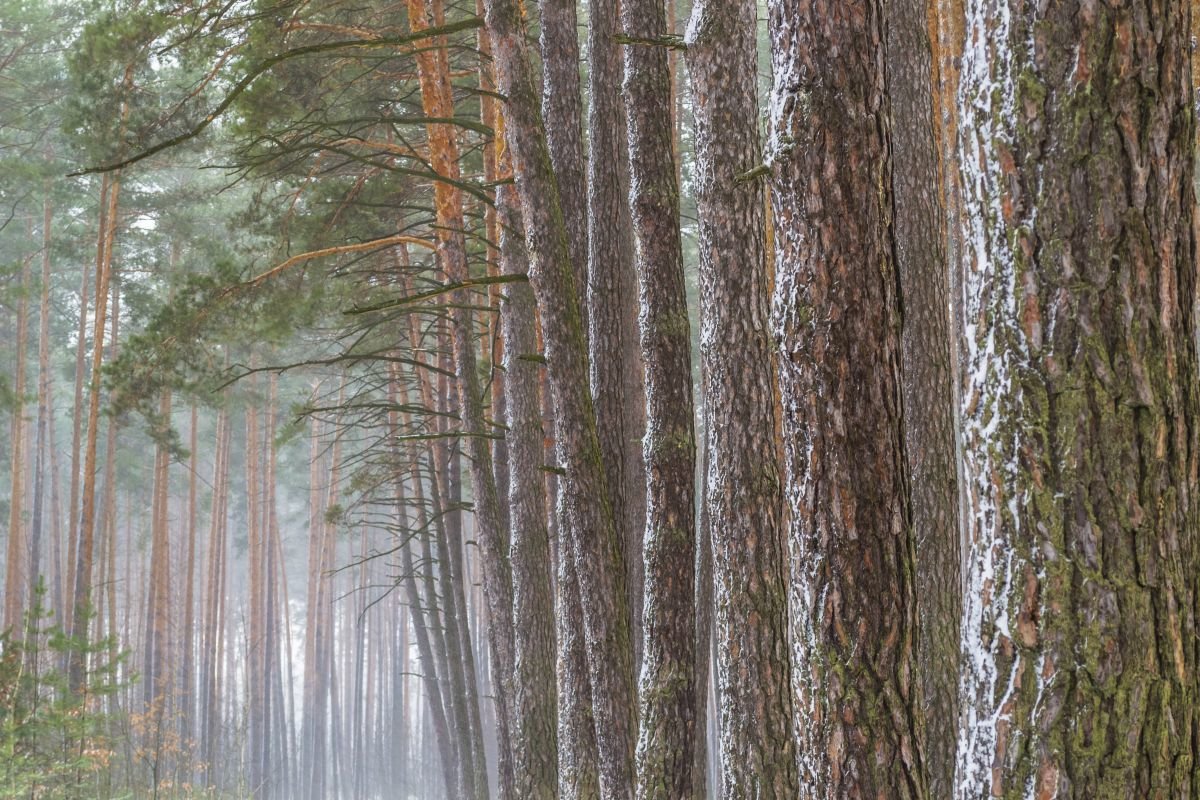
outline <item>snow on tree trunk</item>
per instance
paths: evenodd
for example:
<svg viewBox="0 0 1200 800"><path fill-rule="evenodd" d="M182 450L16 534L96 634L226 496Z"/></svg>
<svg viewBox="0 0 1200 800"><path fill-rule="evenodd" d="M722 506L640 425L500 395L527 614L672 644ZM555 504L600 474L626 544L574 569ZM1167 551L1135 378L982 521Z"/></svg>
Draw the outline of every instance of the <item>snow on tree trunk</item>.
<svg viewBox="0 0 1200 800"><path fill-rule="evenodd" d="M801 798L928 797L920 736L922 715L917 667L916 552L902 414L900 308L891 121L886 69L884 4L875 0L842 2L774 0L770 6L774 75L771 108L772 199L776 217L777 272L773 310L779 353L785 459L785 494L791 513L793 649Z"/></svg>
<svg viewBox="0 0 1200 800"><path fill-rule="evenodd" d="M694 7L686 36L688 65L695 103L697 206L700 220L701 364L705 407L710 420L706 506L711 518L718 679L720 695L723 796L729 800L754 797L795 798L797 791L787 630L786 553L782 520L770 331L764 201L761 184L740 179L761 161L755 88L755 3L700 1Z"/></svg>
<svg viewBox="0 0 1200 800"><path fill-rule="evenodd" d="M958 156L965 216L962 234L962 442L969 542L957 797L1183 797L1196 791L1197 716L1196 587L1200 539L1200 400L1196 361L1193 119L1186 4L1176 0L1148 5L1140 2L1028 4L1011 0L969 0L958 102Z"/></svg>

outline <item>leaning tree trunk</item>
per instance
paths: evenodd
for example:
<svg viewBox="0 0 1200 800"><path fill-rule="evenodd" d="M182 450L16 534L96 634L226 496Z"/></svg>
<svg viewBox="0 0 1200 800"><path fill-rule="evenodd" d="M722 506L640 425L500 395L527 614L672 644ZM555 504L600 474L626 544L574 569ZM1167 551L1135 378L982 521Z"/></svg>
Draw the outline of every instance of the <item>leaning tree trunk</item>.
<svg viewBox="0 0 1200 800"><path fill-rule="evenodd" d="M673 152L671 116L662 112L671 105L671 80L667 52L664 48L635 45L626 47L624 90L629 127L629 161L639 297L642 311L641 356L645 366L646 402L646 433L643 447L646 491L646 526L643 551L627 554L644 563L645 615L639 693L640 726L637 756L638 797L680 800L691 797L693 760L697 739L695 723L695 453L689 321L680 229L679 196ZM653 38L669 33L662 0L624 0L621 19L628 33Z"/></svg>
<svg viewBox="0 0 1200 800"><path fill-rule="evenodd" d="M1200 376L1197 371L1194 127L1189 60L1189 7L1184 1L1028 4L1009 0L969 0L959 99L959 154L966 225L963 235L963 449L969 552L964 632L963 707L957 797L1190 797L1200 788L1196 590L1200 564Z"/></svg>
<svg viewBox="0 0 1200 800"><path fill-rule="evenodd" d="M539 100L519 6L514 0L487 0L485 14L495 56L500 92L506 97L508 140L512 148L515 180L525 222L530 255L530 279L538 304L554 406L559 424L557 432L565 466L564 491L566 553L574 559L580 587L597 738L601 794L606 797L631 797L634 781L634 757L637 716L621 544L610 504L588 377L588 360L564 217L539 111Z"/></svg>
<svg viewBox="0 0 1200 800"><path fill-rule="evenodd" d="M797 785L787 632L786 560L776 445L778 431L774 407L763 196L760 185L742 178L760 163L756 93L755 3L750 0L701 0L694 7L686 38L695 105L698 212L700 219L701 359L705 405L711 425L706 505L712 524L715 615L719 670L724 797L731 800L750 797L795 798Z"/></svg>
<svg viewBox="0 0 1200 800"><path fill-rule="evenodd" d="M488 610L490 647L500 754L499 760L501 797L508 797L512 781L509 729L512 721L511 684L514 666L512 614L513 604L511 571L507 549L507 532L502 529L502 515L478 378L475 340L467 290L459 289L452 293L451 324L454 357L466 446L470 462L476 525ZM432 170L440 177L433 183L439 258L450 284L461 284L468 279L463 196L460 187L459 149L453 124L432 121L426 125ZM444 39L439 37L433 47L417 54L423 109L430 118L448 120L455 116L449 59ZM409 24L418 32L435 24L441 13L440 0L408 0ZM487 797L487 784L471 778L476 797Z"/></svg>
<svg viewBox="0 0 1200 800"><path fill-rule="evenodd" d="M777 282L773 307L779 348L787 497L793 562L792 614L800 760L800 798L928 797L920 740L920 685L915 679L917 622L914 536L902 421L900 314L890 120L884 64L885 10L880 0L772 0L770 18L775 81L771 101L772 197L776 223Z"/></svg>

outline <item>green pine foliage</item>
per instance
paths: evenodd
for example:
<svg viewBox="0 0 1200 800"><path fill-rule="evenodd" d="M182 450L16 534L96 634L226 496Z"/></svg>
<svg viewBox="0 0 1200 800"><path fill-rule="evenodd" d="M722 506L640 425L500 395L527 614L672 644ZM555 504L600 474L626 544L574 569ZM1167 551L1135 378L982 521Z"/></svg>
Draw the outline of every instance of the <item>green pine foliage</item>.
<svg viewBox="0 0 1200 800"><path fill-rule="evenodd" d="M82 641L73 638L46 612L42 603L45 591L39 586L34 606L26 613L23 630L0 632L0 798L52 800L99 795L98 787L104 784L114 752L108 710L121 687L117 672L126 654L118 652L115 640ZM65 667L68 652L82 650L89 665L82 693L69 692Z"/></svg>

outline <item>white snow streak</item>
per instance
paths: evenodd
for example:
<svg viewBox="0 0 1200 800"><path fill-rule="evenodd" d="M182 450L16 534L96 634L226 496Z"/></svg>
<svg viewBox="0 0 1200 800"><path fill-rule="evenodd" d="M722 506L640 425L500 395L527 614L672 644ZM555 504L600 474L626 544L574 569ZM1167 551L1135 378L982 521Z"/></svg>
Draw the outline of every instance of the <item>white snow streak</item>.
<svg viewBox="0 0 1200 800"><path fill-rule="evenodd" d="M963 470L968 544L963 619L963 662L960 692L962 701L955 795L961 800L990 797L1002 722L1010 718L1010 707L1022 656L1012 639L1021 590L1013 585L1024 572L1023 559L1011 544L1020 529L1020 509L1024 500L1017 482L1019 425L1012 424L1022 397L1017 374L1028 352L1019 322L1021 301L1012 238L1017 226L1032 225L1032 219L1005 221L1001 202L1010 189L1000 163L1013 142L1011 125L1017 114L1011 8L1008 0L966 0L967 23L958 100L959 127L958 148L965 217L961 258L964 332L961 405ZM1016 661L1003 667L1000 657L1002 647L1012 652ZM1016 743L1009 741L1004 750L1011 753Z"/></svg>

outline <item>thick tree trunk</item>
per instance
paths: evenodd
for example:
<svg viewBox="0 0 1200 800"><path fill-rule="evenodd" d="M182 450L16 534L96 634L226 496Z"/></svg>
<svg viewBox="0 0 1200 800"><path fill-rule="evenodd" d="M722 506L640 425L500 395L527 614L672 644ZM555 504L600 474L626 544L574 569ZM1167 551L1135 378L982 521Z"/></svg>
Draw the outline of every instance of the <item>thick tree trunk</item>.
<svg viewBox="0 0 1200 800"><path fill-rule="evenodd" d="M915 546L905 450L900 376L901 358L898 268L889 110L886 85L883 4L874 0L843 2L774 0L770 14L775 82L772 95L773 201L775 211L777 267L774 311L780 351L780 380L793 568L794 669L799 725L801 798L928 797L920 740L920 694L916 674ZM911 227L907 209L898 217Z"/></svg>
<svg viewBox="0 0 1200 800"><path fill-rule="evenodd" d="M776 444L777 440L769 323L767 258L764 249L764 203L760 185L739 179L761 161L757 123L754 2L697 2L687 32L687 57L695 102L697 202L700 221L701 356L705 407L711 420L706 502L712 525L716 632L719 668L724 796L730 800L751 797L795 798L797 786L787 629L786 561Z"/></svg>
<svg viewBox="0 0 1200 800"><path fill-rule="evenodd" d="M573 557L581 595L597 739L601 793L604 797L625 798L633 795L636 712L631 644L620 535L611 509L588 379L588 362L567 232L539 111L538 96L518 5L512 0L488 0L485 15L496 59L499 89L507 100L508 140L512 148L517 191L521 202L530 254L530 279L538 302L559 436L560 453L565 465L564 482L568 551Z"/></svg>
<svg viewBox="0 0 1200 800"><path fill-rule="evenodd" d="M673 153L671 115L662 112L671 106L671 79L667 53L663 48L638 45L626 47L624 92L629 126L629 165L641 317L641 358L646 372L646 433L643 447L646 491L646 525L643 551L631 554L645 568L645 603L643 656L639 688L641 724L637 756L639 799L685 800L692 794L693 753L696 746L695 709L695 452L689 323L680 229L679 197ZM661 0L626 0L621 8L625 31L652 39L670 32Z"/></svg>
<svg viewBox="0 0 1200 800"><path fill-rule="evenodd" d="M963 233L963 456L970 544L964 627L963 727L958 766L957 797L1189 797L1200 788L1196 603L1200 550L1200 376L1197 371L1194 115L1189 62L1189 7L1184 1L1029 4L1005 0L969 0L959 100L959 155L966 223Z"/></svg>

